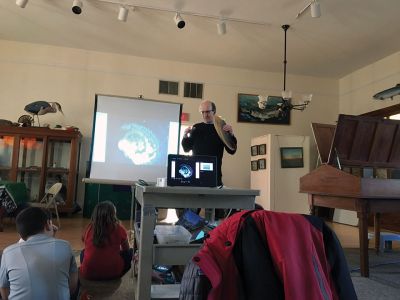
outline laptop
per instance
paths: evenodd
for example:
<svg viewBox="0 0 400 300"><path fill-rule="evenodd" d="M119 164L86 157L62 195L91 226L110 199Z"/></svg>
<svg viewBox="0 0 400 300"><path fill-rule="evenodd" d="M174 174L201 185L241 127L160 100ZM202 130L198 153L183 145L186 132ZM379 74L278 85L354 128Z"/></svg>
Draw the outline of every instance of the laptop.
<svg viewBox="0 0 400 300"><path fill-rule="evenodd" d="M184 155L168 154L167 186L183 186L206 187L217 187L217 161L215 156L204 156L200 155L190 156Z"/></svg>

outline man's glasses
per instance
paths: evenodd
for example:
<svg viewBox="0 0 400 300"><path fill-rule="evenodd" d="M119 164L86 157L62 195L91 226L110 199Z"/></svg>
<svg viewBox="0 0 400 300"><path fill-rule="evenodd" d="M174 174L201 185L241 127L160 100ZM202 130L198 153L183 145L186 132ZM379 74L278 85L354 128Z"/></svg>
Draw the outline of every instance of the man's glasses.
<svg viewBox="0 0 400 300"><path fill-rule="evenodd" d="M210 114L214 111L212 110L209 110L205 111L200 111L201 114Z"/></svg>

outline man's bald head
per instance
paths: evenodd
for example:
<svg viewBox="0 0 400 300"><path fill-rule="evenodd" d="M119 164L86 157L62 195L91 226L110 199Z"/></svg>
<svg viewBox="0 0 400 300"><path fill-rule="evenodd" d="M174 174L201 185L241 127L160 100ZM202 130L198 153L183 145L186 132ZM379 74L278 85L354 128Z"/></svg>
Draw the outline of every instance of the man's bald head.
<svg viewBox="0 0 400 300"><path fill-rule="evenodd" d="M216 112L216 106L213 101L208 100L204 100L200 103L199 110L199 111L202 115L204 122L208 124L212 124L214 121L214 116Z"/></svg>

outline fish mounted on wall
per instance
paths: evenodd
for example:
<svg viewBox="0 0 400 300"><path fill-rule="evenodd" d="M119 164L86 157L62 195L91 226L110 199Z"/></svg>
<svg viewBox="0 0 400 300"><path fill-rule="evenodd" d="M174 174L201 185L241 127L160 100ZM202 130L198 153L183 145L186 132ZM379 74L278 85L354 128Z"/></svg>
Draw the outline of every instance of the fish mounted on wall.
<svg viewBox="0 0 400 300"><path fill-rule="evenodd" d="M396 86L382 91L374 95L373 98L377 100L384 100L388 98L391 98L393 101L393 97L399 95L400 95L400 84L397 84Z"/></svg>

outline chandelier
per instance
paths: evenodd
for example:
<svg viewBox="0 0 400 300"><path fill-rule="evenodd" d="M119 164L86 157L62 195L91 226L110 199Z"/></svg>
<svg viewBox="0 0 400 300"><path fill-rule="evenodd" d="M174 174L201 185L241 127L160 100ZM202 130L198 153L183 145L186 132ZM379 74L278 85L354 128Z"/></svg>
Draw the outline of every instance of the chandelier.
<svg viewBox="0 0 400 300"><path fill-rule="evenodd" d="M284 58L283 62L284 66L284 75L282 95L281 102L276 104L275 109L275 117L281 118L286 117L289 111L295 109L293 110L298 110L303 111L310 103L312 98L312 94L306 94L302 95L302 100L298 103L292 103L292 91L286 89L286 79L287 57L287 31L291 26L286 24L281 26L284 31ZM260 95L259 97L258 105L260 109L265 109L269 105L269 101L270 97L265 97Z"/></svg>

